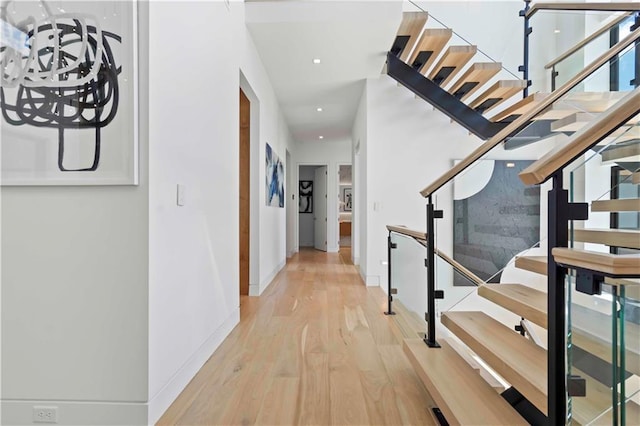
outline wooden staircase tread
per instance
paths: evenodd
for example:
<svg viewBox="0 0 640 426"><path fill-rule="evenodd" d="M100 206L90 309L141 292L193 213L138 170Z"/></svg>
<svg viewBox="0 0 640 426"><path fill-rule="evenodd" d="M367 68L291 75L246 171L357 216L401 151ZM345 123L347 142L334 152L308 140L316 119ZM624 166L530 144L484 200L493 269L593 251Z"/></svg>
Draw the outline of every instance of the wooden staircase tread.
<svg viewBox="0 0 640 426"><path fill-rule="evenodd" d="M442 51L452 36L453 32L451 29L439 28L438 29L426 28L422 33L414 49L408 64L414 66L416 60L421 52L432 52L428 58L416 69L420 72L425 73L435 61L438 56Z"/></svg>
<svg viewBox="0 0 640 426"><path fill-rule="evenodd" d="M611 389L587 374L572 366L571 370L571 374L580 376L585 379L586 385L586 397L576 397L572 398L572 417L578 424L587 425L604 413L611 407Z"/></svg>
<svg viewBox="0 0 640 426"><path fill-rule="evenodd" d="M517 256L515 263L516 268L525 270L543 275L547 275L547 261L546 256ZM610 285L619 286L623 285L628 286L627 292L633 291L633 289L637 289L633 294L633 298L640 298L640 279L636 278L615 278L605 277L605 283Z"/></svg>
<svg viewBox="0 0 640 426"><path fill-rule="evenodd" d="M521 115L525 112L544 99L549 94L545 93L541 93L537 92L530 95L518 101L490 118L490 121L498 122L507 118L511 116L517 116Z"/></svg>
<svg viewBox="0 0 640 426"><path fill-rule="evenodd" d="M469 105L469 107L476 110L481 108L483 114L491 110L522 90L526 87L526 82L523 80L499 80L475 98ZM490 102L489 107L484 107L488 102Z"/></svg>
<svg viewBox="0 0 640 426"><path fill-rule="evenodd" d="M582 112L574 112L560 119L556 119L551 125L550 128L552 132L575 132L579 130L587 123L595 118L596 114L592 113Z"/></svg>
<svg viewBox="0 0 640 426"><path fill-rule="evenodd" d="M504 398L493 389L459 354L444 341L439 342L442 347L438 349L429 348L421 339L405 339L403 347L406 355L421 379L429 393L450 424L498 425L496 424L526 425L527 423Z"/></svg>
<svg viewBox="0 0 640 426"><path fill-rule="evenodd" d="M470 59L477 53L477 46L464 45L466 46L449 46L429 73L428 78L435 82L438 75L441 71L447 68L452 68L451 72L440 82L435 84L442 86L447 85Z"/></svg>
<svg viewBox="0 0 640 426"><path fill-rule="evenodd" d="M577 249L556 247L552 249L552 253L556 262L567 267L581 268L601 272L606 275L621 276L640 276L640 254L632 254L620 255Z"/></svg>
<svg viewBox="0 0 640 426"><path fill-rule="evenodd" d="M410 54L428 18L428 12L403 12L403 17L396 36L409 36L409 40L400 55L400 60L406 61Z"/></svg>
<svg viewBox="0 0 640 426"><path fill-rule="evenodd" d="M516 268L525 270L543 275L547 275L547 260L546 256L516 256L515 263Z"/></svg>
<svg viewBox="0 0 640 426"><path fill-rule="evenodd" d="M577 241L608 245L608 246L629 248L636 249L640 249L640 230L620 229L574 229L574 240Z"/></svg>
<svg viewBox="0 0 640 426"><path fill-rule="evenodd" d="M483 297L528 320L544 328L547 328L547 293L535 289L521 284L486 284L479 287L478 294Z"/></svg>
<svg viewBox="0 0 640 426"><path fill-rule="evenodd" d="M410 229L402 225L387 225L387 231L394 232L400 234L409 236L423 241L427 239L427 234L424 232Z"/></svg>
<svg viewBox="0 0 640 426"><path fill-rule="evenodd" d="M592 201L591 206L591 212L624 212L633 211L637 212L640 211L640 199L636 198L637 199L624 199L604 200L600 200Z"/></svg>
<svg viewBox="0 0 640 426"><path fill-rule="evenodd" d="M441 322L457 336L499 374L522 394L541 411L546 414L547 410L547 354L544 349L482 312L445 312L441 318Z"/></svg>
<svg viewBox="0 0 640 426"><path fill-rule="evenodd" d="M632 400L628 400L625 404L626 410L626 425L640 425L640 407L637 403ZM600 417L599 417L589 424L592 426L609 426L613 424L613 414L612 410L610 410Z"/></svg>
<svg viewBox="0 0 640 426"><path fill-rule="evenodd" d="M619 145L613 145L604 150L600 153L603 162L617 161L622 162L626 161L629 162L638 162L640 158L640 143L631 143L627 142L627 143Z"/></svg>
<svg viewBox="0 0 640 426"><path fill-rule="evenodd" d="M478 90L502 69L501 63L491 62L486 63L474 63L466 70L464 74L455 81L447 91L452 94L462 101L463 101ZM471 85L476 85L472 87L467 87Z"/></svg>

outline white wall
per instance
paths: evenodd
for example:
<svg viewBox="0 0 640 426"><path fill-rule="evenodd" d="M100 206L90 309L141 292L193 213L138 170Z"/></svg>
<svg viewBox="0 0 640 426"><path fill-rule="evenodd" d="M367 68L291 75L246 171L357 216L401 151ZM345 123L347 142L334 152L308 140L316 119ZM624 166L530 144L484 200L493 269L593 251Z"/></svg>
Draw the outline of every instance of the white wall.
<svg viewBox="0 0 640 426"><path fill-rule="evenodd" d="M294 163L298 165L327 165L328 169L327 190L327 248L328 252L338 252L338 169L339 165L351 162L351 140L343 139L343 140L308 142L296 142L293 148L292 155ZM292 188L287 194L294 194L297 201L297 188ZM296 176L296 181L301 180Z"/></svg>
<svg viewBox="0 0 640 426"><path fill-rule="evenodd" d="M238 194L239 86L243 88L252 103L251 154L252 221L250 294L259 295L285 263L286 239L286 216L284 208L268 207L265 201L265 145L267 141L284 163L290 142L289 133L266 73L244 24L244 4L231 2L229 9L223 2L152 2L151 6L150 129L152 142L150 149L150 272L149 389L150 395L149 420L154 423L239 320L238 253ZM180 79L175 79L176 65L167 61L166 51L177 50L188 67L180 67ZM187 203L183 208L175 205L175 186L179 183L187 187ZM167 91L167 81L172 81L171 89Z"/></svg>
<svg viewBox="0 0 640 426"><path fill-rule="evenodd" d="M307 213L298 213L298 243L299 247L314 247L314 215ZM299 166L298 180L307 180L314 181L315 175L314 173L316 166ZM295 194L296 200L298 200L299 194Z"/></svg>
<svg viewBox="0 0 640 426"><path fill-rule="evenodd" d="M232 1L228 8L224 2L140 2L140 185L104 187L2 187L2 424L31 424L33 404L59 406L59 424L143 424L155 422L239 320L238 255L238 122L240 74L255 99L256 127L252 131L252 183L259 235L253 235L254 256L252 293L260 293L285 262L285 209L265 206L264 147L267 141L284 161L292 140L267 76L244 24L244 3ZM176 184L186 187L186 205L176 206ZM167 60L174 51L180 51L180 62Z"/></svg>
<svg viewBox="0 0 640 426"><path fill-rule="evenodd" d="M57 406L59 424L146 424L148 392L148 190L148 85L146 79L139 78L140 109L139 114L139 186L31 187L2 187L2 292L1 296L2 310L2 416L0 423L9 425L32 424L32 406L37 405ZM141 15L140 26L141 47L145 44L146 20ZM147 65L141 52L140 71L144 75Z"/></svg>
<svg viewBox="0 0 640 426"><path fill-rule="evenodd" d="M353 181L352 179L354 197L352 215L352 259L355 265L358 265L359 273L366 283L366 232L367 226L366 217L367 193L367 171L366 156L367 138L368 134L367 129L367 92L366 87L362 94L354 121L352 132L352 171Z"/></svg>

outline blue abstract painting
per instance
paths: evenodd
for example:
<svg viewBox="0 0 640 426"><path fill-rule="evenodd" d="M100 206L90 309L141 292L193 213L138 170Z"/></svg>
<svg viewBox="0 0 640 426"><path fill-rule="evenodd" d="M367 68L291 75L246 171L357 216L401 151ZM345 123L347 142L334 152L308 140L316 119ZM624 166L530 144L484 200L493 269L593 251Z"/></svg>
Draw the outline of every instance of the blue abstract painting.
<svg viewBox="0 0 640 426"><path fill-rule="evenodd" d="M266 181L266 205L269 206L284 208L284 165L276 153L272 149L268 142L266 145L265 167Z"/></svg>

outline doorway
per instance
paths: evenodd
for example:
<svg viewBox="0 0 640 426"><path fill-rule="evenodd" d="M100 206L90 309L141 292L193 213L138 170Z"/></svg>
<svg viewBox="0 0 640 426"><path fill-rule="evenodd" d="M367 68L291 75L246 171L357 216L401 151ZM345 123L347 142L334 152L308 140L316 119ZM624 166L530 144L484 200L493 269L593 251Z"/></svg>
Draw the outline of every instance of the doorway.
<svg viewBox="0 0 640 426"><path fill-rule="evenodd" d="M300 248L307 247L312 247L318 250L327 251L327 208L328 200L327 196L328 184L328 169L326 165L317 166L299 166L298 180L299 192L298 245Z"/></svg>
<svg viewBox="0 0 640 426"><path fill-rule="evenodd" d="M338 189L339 207L339 246L341 251L344 248L350 248L352 244L352 214L354 201L352 172L352 168L351 164L339 165Z"/></svg>
<svg viewBox="0 0 640 426"><path fill-rule="evenodd" d="M249 100L241 88L239 94L240 98L239 161L239 290L240 296L249 296L250 267L250 194L251 190L250 181L250 115L251 105Z"/></svg>

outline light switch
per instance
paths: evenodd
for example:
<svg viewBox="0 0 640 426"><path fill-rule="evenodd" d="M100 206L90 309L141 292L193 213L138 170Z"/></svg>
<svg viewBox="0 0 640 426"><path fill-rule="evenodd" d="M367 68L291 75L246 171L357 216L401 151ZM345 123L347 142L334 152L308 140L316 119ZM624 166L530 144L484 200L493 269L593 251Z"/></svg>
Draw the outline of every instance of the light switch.
<svg viewBox="0 0 640 426"><path fill-rule="evenodd" d="M180 206L184 206L186 202L186 189L185 185L178 184L177 187L177 205Z"/></svg>

